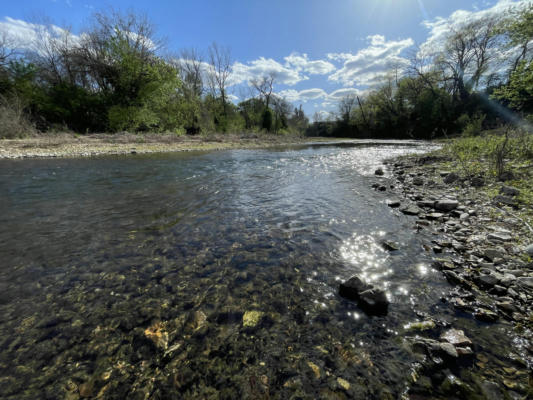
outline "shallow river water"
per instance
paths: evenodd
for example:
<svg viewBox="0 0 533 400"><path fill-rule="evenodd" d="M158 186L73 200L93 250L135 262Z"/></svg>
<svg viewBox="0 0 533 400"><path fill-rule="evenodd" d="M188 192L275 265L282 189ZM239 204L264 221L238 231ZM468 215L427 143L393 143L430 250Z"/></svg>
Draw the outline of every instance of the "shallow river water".
<svg viewBox="0 0 533 400"><path fill-rule="evenodd" d="M15 399L100 397L105 398L397 398L408 389L414 360L403 341L405 323L417 321L423 312L461 328L476 342L476 349L495 362L514 351L508 325L483 324L458 314L440 299L450 288L439 272L430 269L431 256L421 247L428 234L413 229L414 220L385 205L387 194L371 189L375 168L387 157L428 150L424 144L358 142L347 145L311 145L275 149L103 157L99 158L0 161L0 398ZM391 302L387 316L371 317L337 294L340 281L358 275L386 289ZM400 242L400 251L386 252L379 243L385 239Z"/></svg>

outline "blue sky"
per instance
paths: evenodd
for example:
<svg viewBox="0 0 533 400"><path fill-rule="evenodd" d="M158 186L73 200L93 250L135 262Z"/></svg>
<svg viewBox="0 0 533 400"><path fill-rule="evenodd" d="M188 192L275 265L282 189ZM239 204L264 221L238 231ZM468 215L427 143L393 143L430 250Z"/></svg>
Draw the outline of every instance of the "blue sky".
<svg viewBox="0 0 533 400"><path fill-rule="evenodd" d="M129 1L55 0L21 1L3 1L0 5L0 28L20 38L42 21L42 15L47 16L56 26L71 26L73 33L79 33L87 25L92 13L109 9L132 10L146 13L156 26L158 35L167 38L167 50L176 52L183 48L194 47L204 52L212 41L230 47L234 65L234 85L231 90L235 96L241 95L249 79L271 72L277 74L275 91L297 105L302 103L307 115L334 110L339 98L351 92L361 92L378 83L392 64L403 65L410 51L414 51L416 45L439 46L443 35L450 26L486 13L498 13L509 6L532 2L523 0L330 0L231 0Z"/></svg>

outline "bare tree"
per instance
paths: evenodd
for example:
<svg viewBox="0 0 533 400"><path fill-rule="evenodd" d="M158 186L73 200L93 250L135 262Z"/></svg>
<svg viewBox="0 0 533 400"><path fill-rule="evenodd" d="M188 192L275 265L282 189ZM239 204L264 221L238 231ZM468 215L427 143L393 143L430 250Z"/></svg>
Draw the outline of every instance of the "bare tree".
<svg viewBox="0 0 533 400"><path fill-rule="evenodd" d="M198 99L204 94L203 77L205 70L202 56L195 48L182 50L179 59L178 66L186 94L191 99Z"/></svg>
<svg viewBox="0 0 533 400"><path fill-rule="evenodd" d="M267 75L263 76L259 78L255 78L250 81L251 85L256 89L260 96L264 98L265 104L265 108L269 108L271 96L273 91L273 85L275 80L277 76L273 71Z"/></svg>
<svg viewBox="0 0 533 400"><path fill-rule="evenodd" d="M6 31L0 31L0 67L5 67L9 63L9 59L15 55L15 46L16 48L15 42L11 39Z"/></svg>
<svg viewBox="0 0 533 400"><path fill-rule="evenodd" d="M338 111L340 119L343 123L348 124L350 120L353 111L356 105L357 99L356 95L352 94L344 97L339 101L338 106Z"/></svg>
<svg viewBox="0 0 533 400"><path fill-rule="evenodd" d="M223 106L223 112L224 116L227 116L227 81L231 73L231 54L229 48L220 46L215 42L213 42L208 49L209 62L212 69L209 74L209 81L211 89L214 95L218 94L220 96Z"/></svg>

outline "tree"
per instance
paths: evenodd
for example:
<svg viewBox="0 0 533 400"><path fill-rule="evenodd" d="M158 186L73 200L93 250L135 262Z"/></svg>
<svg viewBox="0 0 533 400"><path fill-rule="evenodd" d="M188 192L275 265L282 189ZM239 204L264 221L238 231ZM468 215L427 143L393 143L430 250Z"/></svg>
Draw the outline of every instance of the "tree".
<svg viewBox="0 0 533 400"><path fill-rule="evenodd" d="M211 70L209 71L208 78L212 93L214 97L220 97L222 103L223 117L227 118L227 82L231 72L231 54L229 49L218 45L215 41L208 47L208 54Z"/></svg>
<svg viewBox="0 0 533 400"><path fill-rule="evenodd" d="M263 76L259 78L255 78L250 81L251 85L255 88L259 95L259 96L263 98L265 103L265 108L268 109L270 105L270 101L273 90L273 85L276 78L276 74L272 72L267 75Z"/></svg>

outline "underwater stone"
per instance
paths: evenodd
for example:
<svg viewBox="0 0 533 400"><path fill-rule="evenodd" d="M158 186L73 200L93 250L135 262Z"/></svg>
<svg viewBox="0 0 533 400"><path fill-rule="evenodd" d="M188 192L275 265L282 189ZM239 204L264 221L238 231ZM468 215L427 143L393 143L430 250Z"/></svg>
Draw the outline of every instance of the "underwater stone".
<svg viewBox="0 0 533 400"><path fill-rule="evenodd" d="M358 304L366 313L376 315L382 315L387 313L388 309L389 302L386 296L385 292L379 289L370 289L363 292L359 294L359 302Z"/></svg>
<svg viewBox="0 0 533 400"><path fill-rule="evenodd" d="M263 316L265 312L257 311L246 311L244 314L242 319L244 328L245 327L255 327L259 322Z"/></svg>
<svg viewBox="0 0 533 400"><path fill-rule="evenodd" d="M352 277L347 281L340 284L339 289L339 293L341 296L350 300L359 300L359 294L363 291L370 289L373 286L363 282L359 277Z"/></svg>

